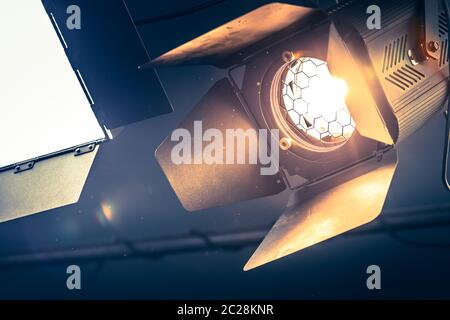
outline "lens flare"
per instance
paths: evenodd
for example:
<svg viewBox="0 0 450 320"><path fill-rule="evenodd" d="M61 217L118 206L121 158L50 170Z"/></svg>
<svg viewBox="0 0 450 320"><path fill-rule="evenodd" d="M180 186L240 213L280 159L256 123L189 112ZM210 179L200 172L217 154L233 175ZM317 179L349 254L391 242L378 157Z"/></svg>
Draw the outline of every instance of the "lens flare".
<svg viewBox="0 0 450 320"><path fill-rule="evenodd" d="M113 209L112 205L106 202L102 202L101 205L102 213L104 217L109 222L113 220Z"/></svg>
<svg viewBox="0 0 450 320"><path fill-rule="evenodd" d="M347 139L351 137L356 127L355 123L350 114L345 102L348 89L346 82L340 79L336 79L331 75L326 62L313 58L299 58L290 62L286 69L284 77L282 80L282 104L286 109L291 122L300 130L310 137L318 141L326 143L344 143Z"/></svg>

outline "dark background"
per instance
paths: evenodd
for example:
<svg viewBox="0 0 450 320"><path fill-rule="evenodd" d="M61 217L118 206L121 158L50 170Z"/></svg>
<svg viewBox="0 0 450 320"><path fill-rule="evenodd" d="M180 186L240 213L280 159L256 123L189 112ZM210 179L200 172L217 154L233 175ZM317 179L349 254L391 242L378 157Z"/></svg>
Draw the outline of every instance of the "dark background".
<svg viewBox="0 0 450 320"><path fill-rule="evenodd" d="M383 232L341 236L247 273L241 270L257 245L234 251L215 249L194 253L183 253L158 257L134 259L125 255L118 260L85 262L76 260L63 264L47 264L9 269L0 269L0 299L59 299L72 298L95 299L235 299L410 298L450 298L450 225L439 222L431 227L397 232ZM110 243L120 239L154 238L200 232L239 230L254 226L270 226L283 211L287 198L287 192L273 197L190 214L183 209L154 158L154 150L215 82L225 75L224 71L210 67L173 67L157 70L175 109L173 113L130 126L114 141L103 145L92 169L81 199L78 204L25 218L0 225L0 257L20 253L33 253L51 249L73 250L86 244ZM439 114L427 126L399 145L400 163L386 205L386 209L450 203L450 193L443 188L441 181L444 117ZM268 1L249 1L229 0L193 14L149 25L140 29L153 57ZM134 19L171 13L202 2L198 0L149 1L127 0ZM66 289L66 267L70 264L79 264L82 269L82 290L75 292ZM372 264L380 265L382 272L382 291L369 291L366 287L366 267ZM101 203L108 203L112 209L112 218L107 223L101 209ZM438 214L444 216L450 213L442 209ZM435 214L428 213L431 221Z"/></svg>

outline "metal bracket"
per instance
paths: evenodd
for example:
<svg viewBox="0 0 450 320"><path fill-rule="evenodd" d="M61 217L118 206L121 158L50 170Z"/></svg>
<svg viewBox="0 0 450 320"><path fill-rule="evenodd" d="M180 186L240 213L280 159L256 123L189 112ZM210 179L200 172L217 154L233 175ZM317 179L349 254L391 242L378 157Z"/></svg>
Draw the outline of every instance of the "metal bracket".
<svg viewBox="0 0 450 320"><path fill-rule="evenodd" d="M40 159L36 158L37 159L27 161L16 165L14 167L14 174L16 174L24 172L33 169L37 161L43 160L44 158ZM94 151L96 146L96 143L92 143L87 145L76 148L74 152L74 156L80 156Z"/></svg>
<svg viewBox="0 0 450 320"><path fill-rule="evenodd" d="M431 0L423 0L424 4L424 14L425 40L423 45L427 55L431 58L437 60L440 56L440 48L441 44L439 38L439 1Z"/></svg>
<svg viewBox="0 0 450 320"><path fill-rule="evenodd" d="M16 174L33 169L35 164L35 161L30 161L16 165L14 169L14 173Z"/></svg>
<svg viewBox="0 0 450 320"><path fill-rule="evenodd" d="M97 146L93 143L91 144L77 148L74 153L75 156L80 156L91 152L95 150L95 146Z"/></svg>
<svg viewBox="0 0 450 320"><path fill-rule="evenodd" d="M374 156L377 162L381 162L383 159L384 155L386 152L386 150L377 150L375 151L374 152Z"/></svg>

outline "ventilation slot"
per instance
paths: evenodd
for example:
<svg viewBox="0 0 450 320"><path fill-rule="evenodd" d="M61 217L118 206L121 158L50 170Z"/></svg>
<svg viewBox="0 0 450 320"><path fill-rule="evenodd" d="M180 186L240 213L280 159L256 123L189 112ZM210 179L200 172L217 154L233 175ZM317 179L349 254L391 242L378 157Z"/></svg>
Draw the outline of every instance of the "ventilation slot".
<svg viewBox="0 0 450 320"><path fill-rule="evenodd" d="M406 54L407 34L396 40L386 45L384 55L383 66L382 71L383 73L394 67L399 63L405 60Z"/></svg>
<svg viewBox="0 0 450 320"><path fill-rule="evenodd" d="M403 90L405 90L410 87L409 86L408 84L404 82L396 76L394 75L388 75L390 76L386 77L386 80Z"/></svg>
<svg viewBox="0 0 450 320"><path fill-rule="evenodd" d="M405 65L400 68L389 75L385 78L387 81L404 91L417 83L426 76L409 65Z"/></svg>
<svg viewBox="0 0 450 320"><path fill-rule="evenodd" d="M449 60L448 44L448 40L446 39L441 42L441 50L439 63L439 67L441 67L447 64L448 64Z"/></svg>
<svg viewBox="0 0 450 320"><path fill-rule="evenodd" d="M439 37L443 38L447 36L448 32L448 24L445 12L444 11L440 13L439 18Z"/></svg>

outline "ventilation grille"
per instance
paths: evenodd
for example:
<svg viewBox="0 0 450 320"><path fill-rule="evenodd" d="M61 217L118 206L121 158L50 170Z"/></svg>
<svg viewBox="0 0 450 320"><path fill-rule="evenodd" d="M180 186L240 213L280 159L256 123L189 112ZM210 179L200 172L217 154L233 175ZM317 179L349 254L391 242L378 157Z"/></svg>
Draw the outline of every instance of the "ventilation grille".
<svg viewBox="0 0 450 320"><path fill-rule="evenodd" d="M406 53L407 35L401 37L385 46L383 65L382 72L384 73L394 67L398 64L404 61L406 57Z"/></svg>
<svg viewBox="0 0 450 320"><path fill-rule="evenodd" d="M446 15L444 11L442 11L439 16L439 36L440 38L444 38L447 37L448 31L448 24Z"/></svg>
<svg viewBox="0 0 450 320"><path fill-rule="evenodd" d="M409 65L405 65L385 77L386 80L392 84L405 91L407 89L411 87L420 81L425 78L425 75Z"/></svg>
<svg viewBox="0 0 450 320"><path fill-rule="evenodd" d="M446 39L441 42L441 49L439 63L439 67L441 67L447 64L448 64L449 60L448 43L448 39Z"/></svg>
<svg viewBox="0 0 450 320"><path fill-rule="evenodd" d="M446 15L444 11L442 11L439 16L439 36L441 39L440 54L439 63L439 67L442 67L449 63L448 41L448 23Z"/></svg>

